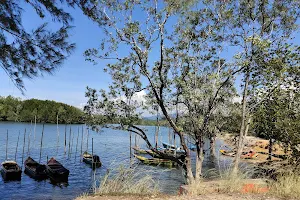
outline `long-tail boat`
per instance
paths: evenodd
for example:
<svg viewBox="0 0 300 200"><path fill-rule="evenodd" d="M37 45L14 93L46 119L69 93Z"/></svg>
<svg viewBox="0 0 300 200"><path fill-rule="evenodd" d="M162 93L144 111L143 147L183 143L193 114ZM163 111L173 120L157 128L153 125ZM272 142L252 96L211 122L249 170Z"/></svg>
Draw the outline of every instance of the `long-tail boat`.
<svg viewBox="0 0 300 200"><path fill-rule="evenodd" d="M147 154L147 150L139 148L139 147L134 146L134 147L131 148L135 151L136 154Z"/></svg>
<svg viewBox="0 0 300 200"><path fill-rule="evenodd" d="M146 158L146 157L134 154L135 157L143 163L149 165L155 165L166 166L170 167L175 166L178 164L172 161L167 159L153 158Z"/></svg>
<svg viewBox="0 0 300 200"><path fill-rule="evenodd" d="M48 177L46 171L46 166L39 163L34 160L30 157L29 157L25 160L24 164L25 168L24 172L29 176L34 179L38 180L42 180L47 178Z"/></svg>
<svg viewBox="0 0 300 200"><path fill-rule="evenodd" d="M46 167L46 171L49 178L53 180L51 181L58 182L68 182L69 170L67 169L60 163L55 159L53 157L47 162Z"/></svg>
<svg viewBox="0 0 300 200"><path fill-rule="evenodd" d="M1 163L1 174L3 178L4 181L15 180L21 180L21 177L22 171L18 164L14 161L5 161Z"/></svg>
<svg viewBox="0 0 300 200"><path fill-rule="evenodd" d="M84 152L82 156L83 160L83 162L85 162L87 164L91 165L93 169L98 168L102 166L102 164L98 155L93 155L87 152Z"/></svg>
<svg viewBox="0 0 300 200"><path fill-rule="evenodd" d="M181 150L180 149L180 147L175 146L175 145L164 142L162 142L163 147L167 149Z"/></svg>

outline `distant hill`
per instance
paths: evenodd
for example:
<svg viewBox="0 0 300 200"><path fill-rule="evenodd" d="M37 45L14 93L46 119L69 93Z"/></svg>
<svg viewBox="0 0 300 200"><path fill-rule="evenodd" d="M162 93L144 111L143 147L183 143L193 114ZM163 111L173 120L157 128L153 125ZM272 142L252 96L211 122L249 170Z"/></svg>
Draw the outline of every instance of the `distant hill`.
<svg viewBox="0 0 300 200"><path fill-rule="evenodd" d="M52 123L56 123L58 115L58 119L59 123L83 123L84 112L78 108L62 103L54 101L46 100L31 99L27 100L21 100L20 98L16 98L11 96L6 97L0 97L0 121L11 121L28 122L36 120L38 122Z"/></svg>

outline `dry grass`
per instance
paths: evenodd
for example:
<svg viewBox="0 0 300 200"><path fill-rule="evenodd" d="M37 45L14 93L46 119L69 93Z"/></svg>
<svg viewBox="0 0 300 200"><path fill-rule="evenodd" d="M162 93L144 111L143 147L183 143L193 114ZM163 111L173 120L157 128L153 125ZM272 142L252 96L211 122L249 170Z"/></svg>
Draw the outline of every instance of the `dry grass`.
<svg viewBox="0 0 300 200"><path fill-rule="evenodd" d="M287 199L300 199L300 177L298 174L292 173L287 173L278 177L277 176L277 181L274 181L270 183L270 192L276 196Z"/></svg>
<svg viewBox="0 0 300 200"><path fill-rule="evenodd" d="M95 195L118 195L122 194L122 195L126 194L137 195L150 195L157 194L158 190L157 183L153 180L152 176L148 174L140 169L132 168L126 168L121 166L114 172L109 172L105 175L101 181L100 185L95 191Z"/></svg>

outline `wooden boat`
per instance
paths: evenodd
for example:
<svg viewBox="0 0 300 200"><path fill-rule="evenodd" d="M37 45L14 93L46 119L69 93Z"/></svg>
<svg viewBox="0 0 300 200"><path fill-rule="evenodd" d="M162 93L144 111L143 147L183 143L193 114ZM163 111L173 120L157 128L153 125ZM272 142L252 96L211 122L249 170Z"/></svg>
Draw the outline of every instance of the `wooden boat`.
<svg viewBox="0 0 300 200"><path fill-rule="evenodd" d="M159 148L158 151L160 151L162 153L166 154L170 156L174 156L178 158L183 156L184 158L185 156L185 152L182 150L173 150L161 148ZM151 150L146 150L146 152L150 155L155 158L163 158L158 154L156 153Z"/></svg>
<svg viewBox="0 0 300 200"><path fill-rule="evenodd" d="M135 157L143 163L149 165L155 165L166 166L170 167L178 165L176 163L172 161L167 159L153 158L146 158L146 157L134 154Z"/></svg>
<svg viewBox="0 0 300 200"><path fill-rule="evenodd" d="M67 169L60 163L52 157L47 163L46 166L46 171L49 178L56 182L68 182L69 170Z"/></svg>
<svg viewBox="0 0 300 200"><path fill-rule="evenodd" d="M257 157L257 155L255 151L250 150L249 152L243 152L241 156L241 158L246 159L252 159L256 157Z"/></svg>
<svg viewBox="0 0 300 200"><path fill-rule="evenodd" d="M131 148L135 151L136 154L147 154L147 150L142 149L138 147L135 146Z"/></svg>
<svg viewBox="0 0 300 200"><path fill-rule="evenodd" d="M25 160L24 164L25 168L24 172L32 178L38 180L42 180L47 178L48 177L46 171L46 166L41 164L40 164L34 160L30 157L29 157Z"/></svg>
<svg viewBox="0 0 300 200"><path fill-rule="evenodd" d="M1 163L1 174L3 178L3 180L7 181L12 180L21 180L21 177L22 171L18 164L14 161L5 161Z"/></svg>
<svg viewBox="0 0 300 200"><path fill-rule="evenodd" d="M235 152L232 151L220 150L220 153L223 155L233 157L235 156Z"/></svg>
<svg viewBox="0 0 300 200"><path fill-rule="evenodd" d="M163 147L167 149L175 149L173 150L177 149L175 150L180 150L180 147L175 146L175 145L163 142L162 143Z"/></svg>
<svg viewBox="0 0 300 200"><path fill-rule="evenodd" d="M89 152L84 152L82 156L83 156L83 162L85 162L87 164L91 165L93 169L98 168L102 166L102 164L98 155L94 155L87 153Z"/></svg>

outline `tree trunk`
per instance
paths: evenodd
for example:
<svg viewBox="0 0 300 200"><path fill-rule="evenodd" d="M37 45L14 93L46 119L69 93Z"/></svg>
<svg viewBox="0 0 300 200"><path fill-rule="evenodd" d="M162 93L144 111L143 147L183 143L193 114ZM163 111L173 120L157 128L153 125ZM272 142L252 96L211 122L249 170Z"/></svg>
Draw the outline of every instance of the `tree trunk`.
<svg viewBox="0 0 300 200"><path fill-rule="evenodd" d="M215 136L211 136L210 139L210 156L215 157L216 153L215 155L215 138L216 140Z"/></svg>
<svg viewBox="0 0 300 200"><path fill-rule="evenodd" d="M192 184L194 182L194 178L191 165L191 159L190 155L187 155L185 159L185 166L186 174L187 184Z"/></svg>
<svg viewBox="0 0 300 200"><path fill-rule="evenodd" d="M202 174L202 170L203 156L204 158L203 151L203 146L204 146L203 142L202 137L200 137L198 138L196 143L197 147L196 164L195 181L198 182L199 182Z"/></svg>
<svg viewBox="0 0 300 200"><path fill-rule="evenodd" d="M245 125L247 116L246 117L247 99L248 88L250 76L249 70L246 74L245 80L245 84L243 93L242 106L242 119L240 131L238 144L237 148L237 152L235 157L233 169L232 173L235 174L236 174L238 170L238 166L240 161L240 157L242 154L243 149L244 145L244 140L246 129Z"/></svg>
<svg viewBox="0 0 300 200"><path fill-rule="evenodd" d="M269 143L268 154L269 152L268 160L270 160L271 162L272 158L272 149L273 145L272 138L269 138Z"/></svg>

